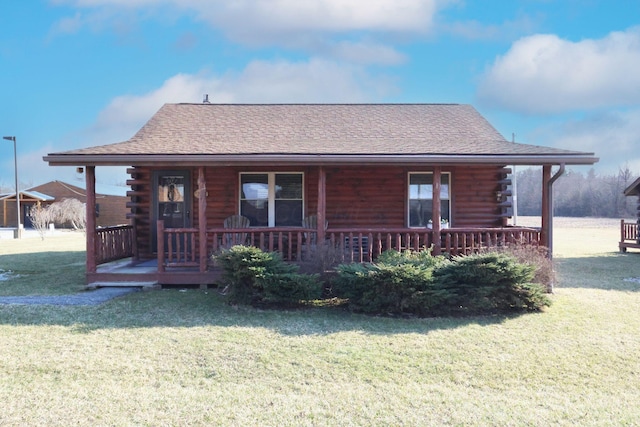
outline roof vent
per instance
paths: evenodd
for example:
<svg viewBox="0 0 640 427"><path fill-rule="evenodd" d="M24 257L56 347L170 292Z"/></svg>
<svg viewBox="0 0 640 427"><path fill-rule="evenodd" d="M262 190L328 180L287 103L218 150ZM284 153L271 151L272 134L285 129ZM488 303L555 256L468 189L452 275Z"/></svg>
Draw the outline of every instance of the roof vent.
<svg viewBox="0 0 640 427"><path fill-rule="evenodd" d="M203 99L203 104L210 104L209 97L209 95L208 94L204 94Z"/></svg>

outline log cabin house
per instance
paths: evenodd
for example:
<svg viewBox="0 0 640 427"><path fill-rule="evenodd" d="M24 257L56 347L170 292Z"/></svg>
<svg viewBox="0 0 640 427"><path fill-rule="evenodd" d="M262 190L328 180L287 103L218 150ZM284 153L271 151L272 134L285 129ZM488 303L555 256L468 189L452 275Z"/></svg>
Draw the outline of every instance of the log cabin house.
<svg viewBox="0 0 640 427"><path fill-rule="evenodd" d="M206 284L215 282L218 272L208 263L211 254L225 245L243 243L281 252L285 259L295 262L307 257L314 242L326 242L344 253L345 261L371 261L384 250L433 247L433 253L464 254L482 247L517 242L552 247L551 186L568 165L591 165L598 161L594 154L509 142L470 105L446 104L291 104L277 105L166 104L127 142L49 154L43 158L51 165L82 166L86 171L87 205L87 283L140 280L140 275L117 273L102 266L115 259L132 259L130 265L151 265L145 273L149 281L165 284ZM100 229L95 228L95 168L102 166L128 166L131 226ZM536 165L542 167L542 228L527 228L507 226L511 211L510 165ZM246 224L228 220L241 217ZM554 165L560 168L551 176Z"/></svg>

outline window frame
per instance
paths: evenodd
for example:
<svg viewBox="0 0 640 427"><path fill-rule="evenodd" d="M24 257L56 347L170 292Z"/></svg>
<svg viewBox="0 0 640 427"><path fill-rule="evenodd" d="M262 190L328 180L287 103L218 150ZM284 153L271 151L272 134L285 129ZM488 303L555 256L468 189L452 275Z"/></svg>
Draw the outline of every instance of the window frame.
<svg viewBox="0 0 640 427"><path fill-rule="evenodd" d="M431 186L433 186L433 179L434 171L411 171L407 173L406 200L406 221L408 228L426 228L428 224L421 226L411 225L411 200L431 200L433 204L433 192L429 192L429 197L418 199L411 199L411 179L412 175L430 175L432 183ZM451 212L452 174L450 171L443 171L441 174L441 181L444 176L448 177L447 191L446 198L442 198L442 189L441 192L441 197L440 201L441 205L441 215L442 213L442 204L445 203L448 205L449 218L443 218L449 223L451 223ZM441 219L442 221L442 214Z"/></svg>
<svg viewBox="0 0 640 427"><path fill-rule="evenodd" d="M301 200L301 216L299 226L302 226L302 221L304 217L305 207L305 176L304 172L298 171L253 171L251 172L239 172L238 179L238 186L239 190L238 195L238 211L241 216L242 214L242 202L245 200L254 200L252 199L243 199L242 196L243 192L242 185L242 177L246 175L267 175L267 185L268 223L267 228L275 228L276 214L276 200ZM276 199L276 175L299 175L301 178L301 199ZM251 227L259 228L260 226L252 225ZM287 226L279 226L283 228Z"/></svg>

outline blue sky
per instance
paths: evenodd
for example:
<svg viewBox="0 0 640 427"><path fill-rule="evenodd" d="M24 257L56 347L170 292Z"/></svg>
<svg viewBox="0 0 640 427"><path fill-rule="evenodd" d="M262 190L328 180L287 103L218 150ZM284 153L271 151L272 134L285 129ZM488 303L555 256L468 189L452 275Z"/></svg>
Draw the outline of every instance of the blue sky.
<svg viewBox="0 0 640 427"><path fill-rule="evenodd" d="M520 142L593 152L602 159L595 167L597 174L614 173L625 166L640 175L640 1L634 0L103 0L25 0L0 3L0 134L17 136L20 182L35 186L54 178L71 182L78 179L73 168L50 167L41 160L46 153L122 141L131 137L164 102L201 102L205 92L212 102L237 103L411 102L424 103L466 103L474 105L507 139ZM13 145L0 139L0 186L13 188ZM105 184L123 183L127 177L121 170L97 169L97 180ZM586 173L587 166L575 168Z"/></svg>

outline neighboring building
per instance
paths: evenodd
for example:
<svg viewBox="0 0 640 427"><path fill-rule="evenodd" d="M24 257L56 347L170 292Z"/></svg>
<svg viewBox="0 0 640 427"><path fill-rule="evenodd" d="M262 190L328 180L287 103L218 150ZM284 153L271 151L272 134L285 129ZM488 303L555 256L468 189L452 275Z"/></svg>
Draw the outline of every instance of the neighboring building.
<svg viewBox="0 0 640 427"><path fill-rule="evenodd" d="M30 213L33 208L38 205L46 206L64 199L76 199L86 204L86 190L78 186L56 180L20 191L21 222L26 229L31 227ZM129 224L131 220L127 218L128 209L126 205L128 200L126 196L127 187L107 186L97 186L95 209L96 215L96 226L102 227ZM17 219L15 211L15 193L0 196L0 216L3 222L3 227L15 227ZM56 224L57 227L63 227L67 224Z"/></svg>
<svg viewBox="0 0 640 427"><path fill-rule="evenodd" d="M130 141L52 154L44 158L50 165L85 166L88 194L94 189L96 166L129 166L132 232L122 237L138 259L157 259L159 263L155 277L162 283L200 283L211 279L206 258L221 245L225 219L240 215L249 219L250 228L233 234L250 244L283 252L286 259L298 260L305 247L308 223L316 224L316 240L347 248L361 260L373 259L382 249L434 247L434 252L461 253L480 246L498 245L515 236L524 236L535 244L552 246L551 186L568 165L591 165L598 161L594 154L509 142L470 105L446 104L314 104L261 105L165 104ZM511 211L510 165L542 165L543 228L536 230L507 227ZM87 255L87 280L100 278L95 266L107 259L101 252L103 235L87 231L88 245L99 249ZM93 199L88 197L88 212L93 212ZM88 216L88 231L96 226ZM552 177L552 166L560 167Z"/></svg>
<svg viewBox="0 0 640 427"><path fill-rule="evenodd" d="M640 225L640 178L638 178L624 190L624 195L627 197L636 197L637 207L637 213L636 222L631 223L621 220L621 236L619 244L620 251L626 252L628 248L640 249L640 235L639 231Z"/></svg>
<svg viewBox="0 0 640 427"><path fill-rule="evenodd" d="M41 204L47 204L54 201L53 197L36 191L28 190L19 191L21 218L20 222L23 227L30 227L29 212L32 207ZM16 206L16 193L12 193L0 194L0 217L2 220L2 227L6 227L15 228L17 223Z"/></svg>

